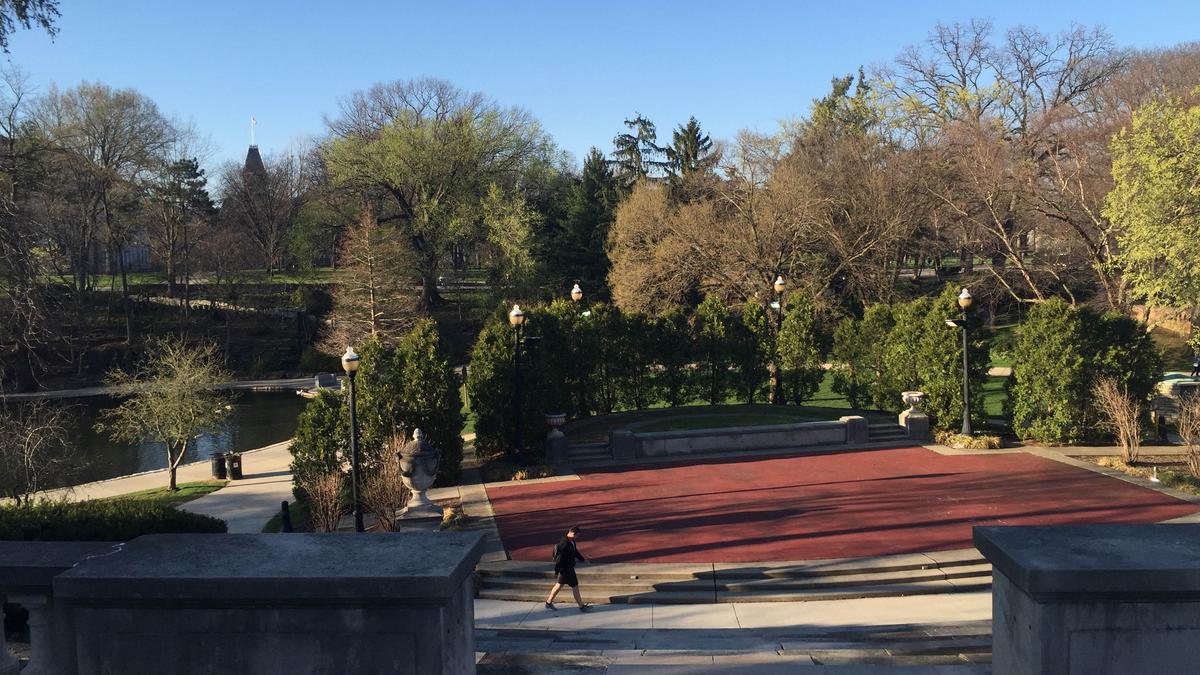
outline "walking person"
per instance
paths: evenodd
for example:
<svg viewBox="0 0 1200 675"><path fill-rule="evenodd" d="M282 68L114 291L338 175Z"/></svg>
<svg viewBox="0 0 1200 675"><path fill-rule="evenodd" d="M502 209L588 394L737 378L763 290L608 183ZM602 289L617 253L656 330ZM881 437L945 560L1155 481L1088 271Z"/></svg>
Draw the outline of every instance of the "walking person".
<svg viewBox="0 0 1200 675"><path fill-rule="evenodd" d="M1193 368L1190 377L1195 378L1200 378L1200 352L1196 352L1193 356Z"/></svg>
<svg viewBox="0 0 1200 675"><path fill-rule="evenodd" d="M556 580L545 603L545 607L552 610L558 610L553 601L561 589L565 584L571 588L575 601L582 612L590 611L591 605L583 602L580 594L575 567L577 561L587 562L585 558L578 550L576 543L576 539L580 529L576 526L572 526L553 549L554 568Z"/></svg>

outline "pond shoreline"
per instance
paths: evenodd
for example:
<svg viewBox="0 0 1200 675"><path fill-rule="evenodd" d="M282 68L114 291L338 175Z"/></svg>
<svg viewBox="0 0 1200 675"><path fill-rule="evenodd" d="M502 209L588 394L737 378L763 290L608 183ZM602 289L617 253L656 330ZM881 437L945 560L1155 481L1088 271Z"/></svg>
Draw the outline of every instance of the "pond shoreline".
<svg viewBox="0 0 1200 675"><path fill-rule="evenodd" d="M111 396L116 392L112 386L102 385L93 387L4 394L0 394L0 401L10 402L85 398ZM314 377L233 381L221 384L216 388L226 390L243 390L265 392L279 392L309 388L314 385Z"/></svg>

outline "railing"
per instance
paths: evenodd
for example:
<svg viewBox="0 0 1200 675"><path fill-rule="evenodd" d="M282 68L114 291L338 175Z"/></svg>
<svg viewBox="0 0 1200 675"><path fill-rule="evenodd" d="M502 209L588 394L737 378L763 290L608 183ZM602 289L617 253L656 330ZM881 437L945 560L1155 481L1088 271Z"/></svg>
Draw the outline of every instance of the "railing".
<svg viewBox="0 0 1200 675"><path fill-rule="evenodd" d="M6 602L20 606L28 612L31 651L29 663L21 675L46 675L62 672L56 661L53 578L84 560L94 556L110 554L119 548L118 544L99 542L0 542L0 594ZM0 675L15 675L20 669L18 660L10 654L2 629L0 632Z"/></svg>

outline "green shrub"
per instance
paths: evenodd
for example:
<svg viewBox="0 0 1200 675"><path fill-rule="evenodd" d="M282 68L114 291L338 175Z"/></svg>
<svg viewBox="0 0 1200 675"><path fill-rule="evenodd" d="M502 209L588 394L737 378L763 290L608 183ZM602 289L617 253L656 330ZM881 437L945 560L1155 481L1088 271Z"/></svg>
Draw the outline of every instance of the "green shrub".
<svg viewBox="0 0 1200 675"><path fill-rule="evenodd" d="M305 407L298 417L296 430L290 448L293 459L290 466L295 484L299 486L319 476L340 470L342 464L338 455L348 447L349 416L345 398L341 392L322 390ZM298 500L304 498L303 491L297 487L293 490Z"/></svg>
<svg viewBox="0 0 1200 675"><path fill-rule="evenodd" d="M769 369L773 356L774 334L773 319L761 303L750 300L743 304L740 320L729 322L727 338L734 368L734 387L738 395L745 403L752 404L759 400L769 400Z"/></svg>
<svg viewBox="0 0 1200 675"><path fill-rule="evenodd" d="M859 408L875 399L875 393L881 389L879 382L884 372L884 351L887 336L894 324L891 305L877 304L867 308L861 321L850 318L843 319L835 328L831 358L834 365L832 390L847 397L852 407ZM888 402L887 406L894 406L895 402Z"/></svg>
<svg viewBox="0 0 1200 675"><path fill-rule="evenodd" d="M1009 388L1009 406L1014 429L1021 437L1054 444L1075 443L1100 437L1099 414L1092 404L1092 388L1097 379L1104 376L1112 377L1138 401L1148 401L1162 372L1162 356L1142 323L1115 312L1100 314L1088 308L1074 308L1060 298L1052 298L1031 309L1026 319L1017 329L1017 338L1014 348L1014 369Z"/></svg>
<svg viewBox="0 0 1200 675"><path fill-rule="evenodd" d="M797 294L797 298L786 311L780 330L778 347L782 374L785 400L795 405L801 405L818 391L824 375L822 349L819 326L813 306L803 294Z"/></svg>
<svg viewBox="0 0 1200 675"><path fill-rule="evenodd" d="M417 323L415 327L401 339L397 349L397 361L401 369L400 382L399 417L410 435L417 427L423 430L429 443L442 452L437 482L442 485L456 485L461 471L463 445L461 433L463 427L462 408L458 376L454 373L446 347L433 320L426 319Z"/></svg>
<svg viewBox="0 0 1200 675"><path fill-rule="evenodd" d="M682 405L694 399L694 390L691 365L694 358L694 346L689 338L689 326L687 318L677 307L655 321L649 342L654 358L657 383L656 389L669 405L673 407Z"/></svg>
<svg viewBox="0 0 1200 675"><path fill-rule="evenodd" d="M126 541L145 534L178 533L225 533L227 529L224 521L209 516L182 511L155 501L114 499L77 502L39 502L17 506L0 506L0 540L11 541Z"/></svg>
<svg viewBox="0 0 1200 675"><path fill-rule="evenodd" d="M696 369L704 399L713 405L725 403L732 385L730 373L731 359L729 340L729 329L732 319L726 305L715 295L708 295L697 309L693 326L693 341L695 345Z"/></svg>
<svg viewBox="0 0 1200 675"><path fill-rule="evenodd" d="M513 413L514 397L513 329L499 317L493 317L484 324L472 350L471 365L468 371L467 390L476 419L476 449L484 456L511 452L515 420ZM530 421L533 415L530 396L522 397L525 421L524 438L530 439Z"/></svg>

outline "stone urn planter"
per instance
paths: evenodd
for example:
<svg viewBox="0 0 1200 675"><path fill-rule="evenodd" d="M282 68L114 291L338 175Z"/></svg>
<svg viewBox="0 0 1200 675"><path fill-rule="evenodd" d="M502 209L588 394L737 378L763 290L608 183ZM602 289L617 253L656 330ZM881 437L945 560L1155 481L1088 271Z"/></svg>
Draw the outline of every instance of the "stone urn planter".
<svg viewBox="0 0 1200 675"><path fill-rule="evenodd" d="M413 440L405 444L400 453L400 465L404 484L412 493L407 506L400 514L401 518L409 519L436 518L440 520L443 516L442 509L427 499L425 492L433 483L436 478L440 463L441 451L426 443L424 433L419 429L415 429Z"/></svg>
<svg viewBox="0 0 1200 675"><path fill-rule="evenodd" d="M544 445L547 460L552 464L561 464L568 461L568 442L561 428L566 422L566 414L561 412L545 413L545 421L551 428L546 437Z"/></svg>
<svg viewBox="0 0 1200 675"><path fill-rule="evenodd" d="M928 416L918 407L924 401L925 393L918 391L904 391L902 395L902 401L910 407L898 416L898 424L905 429L908 438L914 440L928 440L930 436L930 425Z"/></svg>
<svg viewBox="0 0 1200 675"><path fill-rule="evenodd" d="M920 411L920 404L924 402L925 394L920 391L906 391L902 393L902 399L905 404L909 406L909 411L918 412Z"/></svg>

